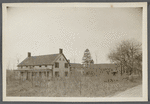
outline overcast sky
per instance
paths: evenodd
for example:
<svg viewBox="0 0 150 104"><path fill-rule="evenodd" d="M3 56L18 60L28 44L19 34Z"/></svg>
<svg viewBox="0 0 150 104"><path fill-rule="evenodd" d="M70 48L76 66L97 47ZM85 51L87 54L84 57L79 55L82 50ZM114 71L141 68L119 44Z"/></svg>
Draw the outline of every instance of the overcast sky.
<svg viewBox="0 0 150 104"><path fill-rule="evenodd" d="M107 55L110 49L115 46L115 44L125 39L131 39L133 38L142 43L142 8L96 8L90 7L92 8L82 7L77 8L71 7L65 7L67 8L61 7L57 8L51 7L37 7L39 8L34 7L30 8L31 7L12 7L7 10L7 35L5 35L4 43L8 43L3 47L5 47L5 51L7 62L7 66L9 62L11 68L16 67L17 61L16 57L19 56L20 58L20 62L24 60L27 56L27 52L31 52L32 56L52 54L58 53L60 48L62 48L65 56L72 62L81 63L84 51L88 48L90 51L93 59L96 63L95 54L98 54L98 63L107 63L111 62L107 59Z"/></svg>

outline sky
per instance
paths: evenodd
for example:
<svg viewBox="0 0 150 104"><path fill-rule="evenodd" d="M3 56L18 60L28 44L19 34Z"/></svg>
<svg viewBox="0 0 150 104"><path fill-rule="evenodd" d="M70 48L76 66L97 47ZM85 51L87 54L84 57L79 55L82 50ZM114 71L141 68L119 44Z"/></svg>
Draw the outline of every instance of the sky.
<svg viewBox="0 0 150 104"><path fill-rule="evenodd" d="M109 52L117 43L127 39L134 39L142 43L142 8L106 8L88 7L90 8L84 7L11 7L7 9L7 32L5 35L3 40L4 44L4 52L6 63L6 68L17 68L17 63L18 65L17 58L21 62L27 57L27 53L31 51L31 56L45 55L59 53L59 48L63 48L63 52L67 59L70 59L71 63L81 63L84 52L87 49L89 49L92 57L96 64L97 63L110 63L109 59L106 58ZM96 54L98 60L96 61Z"/></svg>

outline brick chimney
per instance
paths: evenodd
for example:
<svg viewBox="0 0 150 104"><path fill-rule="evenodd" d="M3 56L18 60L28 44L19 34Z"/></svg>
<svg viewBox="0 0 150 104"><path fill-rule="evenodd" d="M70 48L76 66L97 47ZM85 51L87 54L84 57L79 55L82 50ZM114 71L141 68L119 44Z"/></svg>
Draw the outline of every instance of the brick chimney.
<svg viewBox="0 0 150 104"><path fill-rule="evenodd" d="M28 53L28 57L31 57L31 53L29 51Z"/></svg>
<svg viewBox="0 0 150 104"><path fill-rule="evenodd" d="M63 53L63 49L59 49L59 54L62 54Z"/></svg>

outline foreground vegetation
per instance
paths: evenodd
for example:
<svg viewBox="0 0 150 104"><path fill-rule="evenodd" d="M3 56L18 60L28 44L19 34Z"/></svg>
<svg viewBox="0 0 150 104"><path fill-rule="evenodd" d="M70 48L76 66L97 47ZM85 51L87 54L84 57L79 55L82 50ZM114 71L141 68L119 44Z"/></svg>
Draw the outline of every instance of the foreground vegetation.
<svg viewBox="0 0 150 104"><path fill-rule="evenodd" d="M136 86L142 83L141 78L129 78L125 75L121 76L115 76L117 80L107 80L108 76L104 74L98 77L94 76L84 76L78 73L70 75L72 76L68 78L52 78L51 80L38 78L39 79L33 79L32 81L24 80L26 81L20 80L15 78L15 74L14 71L11 71L7 73L7 81L6 96L28 96L26 97L33 96L53 97L104 97L112 95L119 92L124 91L129 88Z"/></svg>

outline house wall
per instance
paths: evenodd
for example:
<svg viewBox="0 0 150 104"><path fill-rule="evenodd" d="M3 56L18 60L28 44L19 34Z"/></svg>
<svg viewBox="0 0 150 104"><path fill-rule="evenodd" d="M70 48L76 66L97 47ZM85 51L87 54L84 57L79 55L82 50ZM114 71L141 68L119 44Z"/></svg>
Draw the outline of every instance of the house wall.
<svg viewBox="0 0 150 104"><path fill-rule="evenodd" d="M64 57L62 54L58 59L58 60L55 61L59 63L59 68L55 68L55 64L54 63L53 70L53 76L55 76L55 72L59 72L59 76L62 77L66 76L65 75L65 72L68 72L68 77L70 74L70 69L68 64L68 68L65 68L65 63L68 63ZM60 61L60 59L61 59L61 60ZM63 59L64 59L64 60L63 61Z"/></svg>

